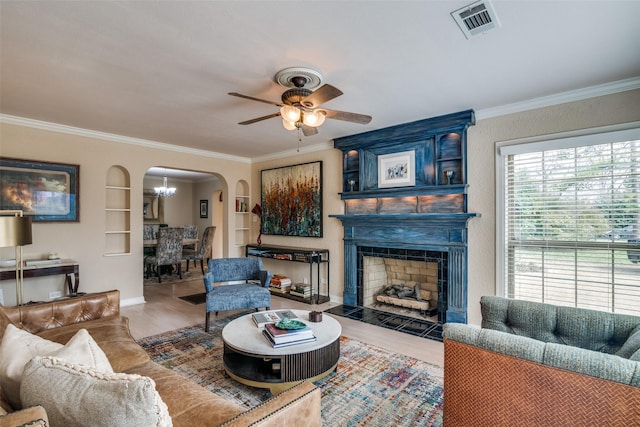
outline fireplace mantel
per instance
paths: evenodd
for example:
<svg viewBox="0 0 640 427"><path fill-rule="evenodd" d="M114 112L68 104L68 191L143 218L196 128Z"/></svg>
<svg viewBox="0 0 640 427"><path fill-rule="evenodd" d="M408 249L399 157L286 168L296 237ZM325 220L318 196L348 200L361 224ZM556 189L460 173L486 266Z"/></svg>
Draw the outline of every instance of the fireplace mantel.
<svg viewBox="0 0 640 427"><path fill-rule="evenodd" d="M344 263L345 273L343 301L345 305L357 305L357 247L384 248L443 252L447 254L447 282L446 300L442 308L445 312L441 321L467 323L467 222L480 214L467 212L466 131L474 122L474 113L471 110L337 139L333 145L343 152L343 191L340 195L345 204L345 214L329 215L342 221L344 229ZM390 188L379 188L378 156L407 150L415 152L415 185ZM453 178L446 173L453 171Z"/></svg>

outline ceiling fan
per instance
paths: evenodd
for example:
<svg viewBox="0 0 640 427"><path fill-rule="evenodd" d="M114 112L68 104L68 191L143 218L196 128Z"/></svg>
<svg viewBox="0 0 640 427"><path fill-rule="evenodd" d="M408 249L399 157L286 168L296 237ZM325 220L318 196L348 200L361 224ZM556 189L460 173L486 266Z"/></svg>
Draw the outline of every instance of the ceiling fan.
<svg viewBox="0 0 640 427"><path fill-rule="evenodd" d="M371 116L361 114L321 108L319 106L343 94L343 92L331 85L325 84L313 91L317 87L322 83L322 76L318 71L303 67L292 67L279 71L275 76L275 81L282 86L290 88L283 93L281 97L282 102L278 103L233 92L227 93L233 96L265 103L280 107L279 112L237 123L241 125L248 125L268 119L281 116L283 120L283 126L288 130L297 130L306 136L310 136L318 133L317 127L323 124L326 118L341 120L355 123L366 124L372 120Z"/></svg>

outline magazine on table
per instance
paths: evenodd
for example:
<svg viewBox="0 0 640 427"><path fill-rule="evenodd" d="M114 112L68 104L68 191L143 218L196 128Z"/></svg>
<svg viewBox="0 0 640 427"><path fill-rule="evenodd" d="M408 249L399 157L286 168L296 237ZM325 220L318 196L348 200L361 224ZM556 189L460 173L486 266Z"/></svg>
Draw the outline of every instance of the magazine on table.
<svg viewBox="0 0 640 427"><path fill-rule="evenodd" d="M275 339L284 339L288 337L299 337L297 338L313 335L313 331L309 326L299 329L283 329L279 328L273 323L267 323L264 327L267 332Z"/></svg>
<svg viewBox="0 0 640 427"><path fill-rule="evenodd" d="M316 338L312 333L310 337L302 338L298 336L290 337L294 339L290 341L279 342L281 341L276 342L272 336L268 332L266 328L262 332L263 335L271 345L275 348L285 347L287 346L306 343L312 342L316 341Z"/></svg>
<svg viewBox="0 0 640 427"><path fill-rule="evenodd" d="M275 311L266 311L254 313L252 315L252 319L257 327L261 328L265 326L265 324L272 323L276 323L285 318L292 319L298 319L297 315L291 310L279 310Z"/></svg>

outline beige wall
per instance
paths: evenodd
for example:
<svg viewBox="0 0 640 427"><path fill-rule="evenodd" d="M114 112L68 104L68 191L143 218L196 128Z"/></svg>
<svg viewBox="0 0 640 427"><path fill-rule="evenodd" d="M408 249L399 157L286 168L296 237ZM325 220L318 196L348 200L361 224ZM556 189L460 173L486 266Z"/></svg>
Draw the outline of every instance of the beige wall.
<svg viewBox="0 0 640 427"><path fill-rule="evenodd" d="M327 215L343 213L343 203L339 197L342 176L340 151L332 148L256 162L252 164L113 142L0 123L0 156L81 164L81 222L68 224L34 224L34 244L25 248L27 258L40 257L51 251L79 260L81 267L81 289L88 292L117 288L121 290L123 299L138 300L142 298L142 248L134 243L142 240L142 200L143 176L150 166L162 166L216 173L221 177L220 187L223 191L223 230L216 229L216 239L222 237L224 256L237 256L242 253L235 241L234 224L227 225L234 216L234 199L226 195L234 195L238 179L251 180L249 207L260 201L260 170L320 160L323 164L323 238L297 238L277 236L263 236L262 243L329 249L331 257L330 293L333 300L340 301L343 293L343 232L341 222ZM469 195L468 210L483 215L469 222L469 323L479 324L481 319L479 304L480 295L495 294L495 201L494 150L497 142L640 120L640 90L636 90L514 114L477 120L477 124L469 129L468 159ZM119 164L128 169L132 180L132 255L108 258L103 256L104 224L105 175L109 166ZM308 265L265 260L266 266L275 272L285 272L298 282L309 276ZM255 243L258 232L258 223L251 222L251 241ZM194 194L194 203L211 191L198 188ZM5 298L13 292L11 282L2 282ZM209 211L216 216L215 200ZM3 251L2 257L13 257L12 253ZM199 216L195 205L192 215Z"/></svg>
<svg viewBox="0 0 640 427"><path fill-rule="evenodd" d="M151 166L159 166L215 173L220 177L220 184L226 193L228 188L234 188L238 180L247 178L252 173L249 160L213 157L204 153L198 155L117 142L4 123L0 123L0 156L80 165L80 223L35 223L33 227L34 244L24 247L25 259L43 258L48 252L56 252L62 257L72 258L80 262L80 291L91 292L117 288L121 291L121 299L126 303L143 302L143 259L142 242L143 206L142 200L144 175ZM105 181L108 168L113 165L120 165L128 170L131 180L131 255L104 257L105 205ZM62 277L42 279L31 279L25 283L25 299L47 299L49 290L62 290ZM236 253L235 236L223 231L217 236L222 238L224 254ZM0 285L4 292L6 305L15 302L15 286L9 281L2 281ZM225 221L233 215L234 206L225 199L224 206ZM13 258L13 251L6 248L0 251L1 258ZM188 206L189 218L193 217L196 207ZM186 222L181 216L179 222Z"/></svg>
<svg viewBox="0 0 640 427"><path fill-rule="evenodd" d="M333 300L341 302L343 290L343 235L341 222L337 219L328 217L329 214L338 214L343 213L343 205L338 195L341 190L342 170L341 152L336 149L328 148L321 151L306 153L267 161L257 162L252 165L252 179L251 206L260 201L261 176L261 170L316 161L322 161L323 187L323 238L272 236L262 236L262 243L299 247L328 249L330 254L330 264L329 291ZM265 267L275 273L285 273L291 277L294 282L302 282L306 278L310 280L309 265L307 264L264 259ZM251 222L252 228L252 242L256 243L259 227L259 222ZM323 266L321 273L321 280L327 280L326 271ZM326 284L321 287L323 294L326 294ZM314 266L314 278L317 273ZM313 284L318 283L315 278Z"/></svg>
<svg viewBox="0 0 640 427"><path fill-rule="evenodd" d="M529 137L554 134L577 130L636 121L640 120L640 90L637 90L575 102L482 120L478 120L476 125L470 128L468 134L468 211L481 213L482 217L469 221L469 291L468 295L469 315L469 323L480 324L481 320L479 301L482 295L495 294L496 273L495 208L495 143Z"/></svg>

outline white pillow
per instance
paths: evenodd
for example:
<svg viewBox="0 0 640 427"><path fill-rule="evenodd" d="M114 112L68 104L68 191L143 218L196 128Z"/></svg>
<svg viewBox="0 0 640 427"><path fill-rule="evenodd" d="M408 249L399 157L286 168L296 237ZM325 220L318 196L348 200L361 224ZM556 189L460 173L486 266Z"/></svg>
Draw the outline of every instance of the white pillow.
<svg viewBox="0 0 640 427"><path fill-rule="evenodd" d="M23 406L20 401L20 385L23 371L26 364L35 356L53 355L75 363L85 365L109 372L113 372L107 357L90 335L86 329L81 329L64 345L50 341L9 324L6 329L0 348L0 384L6 398L14 409L18 410Z"/></svg>
<svg viewBox="0 0 640 427"><path fill-rule="evenodd" d="M98 372L90 368L70 363L58 358L48 356L34 358L25 366L21 389L21 398L24 405L33 405L38 404L45 407L51 426L80 427L88 426L97 427L109 427L113 426L124 427L167 427L172 425L167 407L155 389L155 382L150 378L134 374Z"/></svg>

